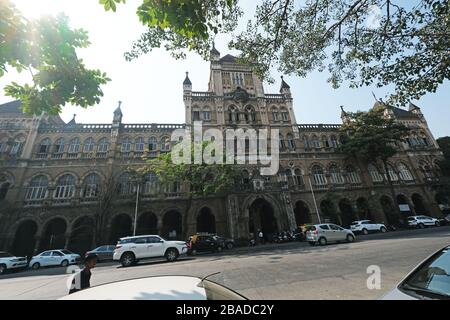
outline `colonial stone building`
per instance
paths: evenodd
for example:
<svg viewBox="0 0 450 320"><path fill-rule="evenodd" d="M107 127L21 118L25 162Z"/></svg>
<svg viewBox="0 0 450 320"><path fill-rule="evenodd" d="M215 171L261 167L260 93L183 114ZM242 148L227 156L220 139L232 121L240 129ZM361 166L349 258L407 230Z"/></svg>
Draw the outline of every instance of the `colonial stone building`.
<svg viewBox="0 0 450 320"><path fill-rule="evenodd" d="M214 232L237 239L247 239L250 233L262 229L266 235L283 230L293 229L300 224L328 220L347 225L354 219L368 218L396 225L409 214L422 213L437 216L441 215L432 184L439 175L438 159L442 156L420 108L411 104L408 111L391 107L386 108L386 116L392 117L413 129L408 141L399 146L399 153L389 161L389 174L394 182L396 199L392 199L383 168L377 163L365 163L347 158L335 150L340 144L339 124L297 124L289 85L282 79L279 94L265 93L262 83L249 67L238 64L232 55L221 56L215 48L211 52L209 90L202 92L193 91L188 75L183 83L183 95L186 124L123 124L121 105L115 110L111 124L80 124L73 120L66 124L57 116L30 116L22 114L18 100L0 106L0 249L17 254L28 254L45 249L63 247L83 252L100 243L114 243L119 237L133 234L134 226L137 234L157 233L167 237L184 239L187 235L200 231ZM140 166L148 159L171 150L173 143L170 139L173 130L191 127L195 121L203 121L203 130L214 128L224 131L228 129L279 129L280 168L276 176L261 176L255 165L242 166L242 180L237 189L225 196L194 199L187 213L186 186L178 184L162 186L155 175L149 174L143 182L133 181L126 168ZM395 203L401 204L403 216L396 215ZM136 207L138 184L139 200Z"/></svg>

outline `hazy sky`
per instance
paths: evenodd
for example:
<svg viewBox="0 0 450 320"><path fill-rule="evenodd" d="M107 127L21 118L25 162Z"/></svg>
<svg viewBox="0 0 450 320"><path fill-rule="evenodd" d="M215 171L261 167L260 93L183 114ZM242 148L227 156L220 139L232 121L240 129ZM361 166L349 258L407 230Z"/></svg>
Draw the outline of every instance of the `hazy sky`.
<svg viewBox="0 0 450 320"><path fill-rule="evenodd" d="M13 0L26 17L34 17L42 14L64 12L69 16L72 27L83 28L88 31L91 44L89 48L80 50L79 54L90 68L97 68L107 73L112 80L109 84L103 87L104 95L99 105L85 109L70 106L65 107L61 116L67 123L75 112L77 122L92 123L110 123L118 101L122 100L123 123L184 123L184 107L182 97L182 84L187 70L193 85L193 91L206 91L209 77L209 62L203 60L195 54L190 54L186 60L174 60L164 49L156 50L149 54L131 62L124 61L123 54L131 48L132 41L137 39L145 28L141 26L135 13L139 0L127 0L127 5L119 5L117 13L105 12L97 0ZM298 123L340 123L340 105L344 105L347 111L366 110L374 105L372 91L379 97L385 97L388 89L371 88L349 89L345 85L335 91L326 81L328 74L315 72L303 78L285 76L285 80L290 84L294 100L294 107ZM450 135L450 85L448 81L436 93L428 94L415 103L421 108L435 137ZM12 81L24 82L28 75L11 72L0 79L0 89ZM230 36L222 36L216 40L216 46L222 55L232 52L227 49L227 40ZM278 93L280 83L278 74L275 69L273 74L277 81L274 85L265 85L265 93ZM251 11L254 2L243 0L246 11ZM0 90L0 103L9 102L10 98L5 96Z"/></svg>

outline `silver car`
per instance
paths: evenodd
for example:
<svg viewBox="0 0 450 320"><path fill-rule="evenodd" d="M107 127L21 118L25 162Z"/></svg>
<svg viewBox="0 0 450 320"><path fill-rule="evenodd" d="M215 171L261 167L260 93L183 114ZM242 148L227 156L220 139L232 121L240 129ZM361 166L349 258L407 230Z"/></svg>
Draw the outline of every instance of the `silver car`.
<svg viewBox="0 0 450 320"><path fill-rule="evenodd" d="M350 230L334 224L317 224L315 225L308 226L306 234L306 238L310 245L316 245L317 243L321 245L325 245L332 242L353 242L356 238L353 232Z"/></svg>
<svg viewBox="0 0 450 320"><path fill-rule="evenodd" d="M384 300L450 300L450 246L447 246L430 256L411 272L406 277L400 284L382 298Z"/></svg>

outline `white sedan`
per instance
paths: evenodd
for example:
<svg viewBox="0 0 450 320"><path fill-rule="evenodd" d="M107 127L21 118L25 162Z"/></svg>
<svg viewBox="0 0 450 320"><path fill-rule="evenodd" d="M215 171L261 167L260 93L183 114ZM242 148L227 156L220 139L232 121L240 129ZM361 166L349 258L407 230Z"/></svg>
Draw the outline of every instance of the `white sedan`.
<svg viewBox="0 0 450 320"><path fill-rule="evenodd" d="M24 257L17 257L7 252L0 252L0 275L4 273L8 270L13 269L23 268L27 266L27 259Z"/></svg>
<svg viewBox="0 0 450 320"><path fill-rule="evenodd" d="M51 250L45 251L36 256L33 257L28 265L33 269L39 269L40 267L53 266L60 266L65 267L71 264L75 264L79 262L81 258L80 255L73 253L65 249L60 250Z"/></svg>
<svg viewBox="0 0 450 320"><path fill-rule="evenodd" d="M361 220L359 221L355 221L351 223L350 227L353 232L357 233L361 233L365 235L366 235L371 232L380 232L384 233L388 230L384 224L379 224L375 223L370 220Z"/></svg>

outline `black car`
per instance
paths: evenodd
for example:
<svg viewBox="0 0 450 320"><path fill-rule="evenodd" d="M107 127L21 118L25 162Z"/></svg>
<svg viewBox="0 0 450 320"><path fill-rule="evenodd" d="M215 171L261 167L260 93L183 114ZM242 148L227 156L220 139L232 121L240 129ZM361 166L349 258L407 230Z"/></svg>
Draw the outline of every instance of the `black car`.
<svg viewBox="0 0 450 320"><path fill-rule="evenodd" d="M233 249L235 245L235 243L233 239L221 237L219 236L213 236L215 240L216 239L221 244L224 249Z"/></svg>
<svg viewBox="0 0 450 320"><path fill-rule="evenodd" d="M97 262L105 261L109 260L113 260L113 255L115 247L115 245L105 245L101 246L96 248L96 249L86 252L85 257L89 255L89 254L93 254L97 255Z"/></svg>
<svg viewBox="0 0 450 320"><path fill-rule="evenodd" d="M218 252L222 251L223 247L220 241L213 236L209 235L205 236L206 235L200 235L196 236L193 236L188 242L188 250L187 254L190 255L194 255L198 252Z"/></svg>

